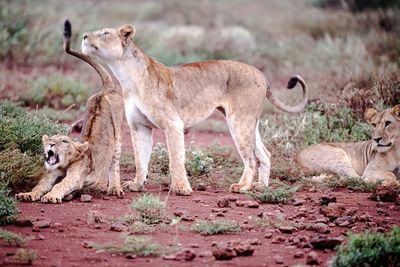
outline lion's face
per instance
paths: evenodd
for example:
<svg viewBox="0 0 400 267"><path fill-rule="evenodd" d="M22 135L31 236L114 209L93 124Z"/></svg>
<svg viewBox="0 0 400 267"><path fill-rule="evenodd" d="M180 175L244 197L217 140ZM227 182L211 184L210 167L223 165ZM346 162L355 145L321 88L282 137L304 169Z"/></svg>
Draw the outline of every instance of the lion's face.
<svg viewBox="0 0 400 267"><path fill-rule="evenodd" d="M105 28L105 29L88 33L84 33L82 43L82 51L84 54L97 56L101 59L106 60L116 60L121 58L124 54L125 48L131 43L133 36L135 32L135 28L130 25L125 25L117 29Z"/></svg>
<svg viewBox="0 0 400 267"><path fill-rule="evenodd" d="M49 138L46 134L42 138L45 156L45 167L49 170L53 170L62 167L66 167L71 162L88 149L88 143L86 142L83 143L74 141L69 137L64 135L55 135Z"/></svg>
<svg viewBox="0 0 400 267"><path fill-rule="evenodd" d="M380 112L373 109L368 109L365 114L366 119L372 126L374 128L372 138L374 144L376 148L379 153L384 153L388 151L392 148L395 143L399 141L400 131L400 105L398 105L393 108Z"/></svg>

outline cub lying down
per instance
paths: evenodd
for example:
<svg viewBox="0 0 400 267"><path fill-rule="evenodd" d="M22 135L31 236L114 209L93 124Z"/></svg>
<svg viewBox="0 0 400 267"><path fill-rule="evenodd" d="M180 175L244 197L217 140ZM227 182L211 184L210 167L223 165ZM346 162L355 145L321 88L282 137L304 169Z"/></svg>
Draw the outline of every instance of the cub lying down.
<svg viewBox="0 0 400 267"><path fill-rule="evenodd" d="M70 48L71 24L66 20L64 36L64 48L66 52L87 62L98 72L102 81L102 88L95 94L88 99L83 129L81 135L81 141L73 141L70 137L63 135L57 135L50 137L44 135L42 139L46 158L46 174L34 188L31 192L16 194L17 199L24 201L33 201L40 200L46 203L60 203L66 195L85 186L93 187L102 191L106 191L110 194L121 195L123 191L120 184L119 163L121 151L121 131L123 119L123 98L117 91L111 76L103 66L90 57Z"/></svg>
<svg viewBox="0 0 400 267"><path fill-rule="evenodd" d="M372 140L354 143L330 143L313 145L301 151L297 156L296 160L304 172L325 173L333 173L340 176L359 177L363 178L366 182L373 182L382 181L386 184L396 182L396 178L400 165L400 105L397 105L393 108L379 112L373 109L368 109L365 113L365 117L369 124L374 128L372 138Z"/></svg>

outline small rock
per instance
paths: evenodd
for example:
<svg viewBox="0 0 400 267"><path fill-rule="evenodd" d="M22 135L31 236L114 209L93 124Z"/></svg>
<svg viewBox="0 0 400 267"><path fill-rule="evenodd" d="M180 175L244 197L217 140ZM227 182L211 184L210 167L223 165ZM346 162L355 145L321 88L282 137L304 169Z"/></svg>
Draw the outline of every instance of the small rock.
<svg viewBox="0 0 400 267"><path fill-rule="evenodd" d="M177 209L174 211L174 215L181 218L184 221L194 221L194 218L193 217L189 212L182 209Z"/></svg>
<svg viewBox="0 0 400 267"><path fill-rule="evenodd" d="M316 249L320 250L329 249L333 249L337 246L342 243L343 240L341 238L335 237L331 237L319 235L312 238L311 238L310 242L312 246Z"/></svg>
<svg viewBox="0 0 400 267"><path fill-rule="evenodd" d="M318 254L314 251L312 251L308 253L306 257L306 264L309 265L319 265L319 259Z"/></svg>
<svg viewBox="0 0 400 267"><path fill-rule="evenodd" d="M245 204L244 205L249 208L259 208L259 203L256 201L248 200L250 201L245 201Z"/></svg>
<svg viewBox="0 0 400 267"><path fill-rule="evenodd" d="M276 264L283 264L284 262L283 261L283 257L279 255L274 255L273 258Z"/></svg>
<svg viewBox="0 0 400 267"><path fill-rule="evenodd" d="M18 217L14 222L14 224L18 227L32 227L33 225L32 220L29 218L24 218Z"/></svg>
<svg viewBox="0 0 400 267"><path fill-rule="evenodd" d="M239 242L230 242L229 245L231 247L236 251L237 256L252 256L254 252L254 250L250 244L249 242L243 242L237 241Z"/></svg>
<svg viewBox="0 0 400 267"><path fill-rule="evenodd" d="M333 221L338 218L341 217L346 214L346 209L344 205L343 204L335 203L329 203L328 206L324 207L326 206L321 207L320 211L324 216L329 218L332 222Z"/></svg>
<svg viewBox="0 0 400 267"><path fill-rule="evenodd" d="M330 203L332 203L336 202L336 196L335 196L331 194L330 194L326 196L322 196L320 199L320 205L326 206Z"/></svg>
<svg viewBox="0 0 400 267"><path fill-rule="evenodd" d="M212 208L211 212L212 210L212 212L221 213L225 213L229 210L226 208Z"/></svg>
<svg viewBox="0 0 400 267"><path fill-rule="evenodd" d="M342 227L346 227L349 226L349 225L354 223L355 221L354 217L350 216L342 216L344 217L340 217L335 220L335 224L338 226Z"/></svg>
<svg viewBox="0 0 400 267"><path fill-rule="evenodd" d="M33 226L33 227L38 228L48 228L52 225L51 224L50 220L38 220L40 221L36 221L32 222Z"/></svg>
<svg viewBox="0 0 400 267"><path fill-rule="evenodd" d="M137 258L137 255L129 253L127 254L126 254L125 258L129 259L133 259Z"/></svg>
<svg viewBox="0 0 400 267"><path fill-rule="evenodd" d="M400 187L395 186L381 185L375 189L373 193L369 198L372 200L386 202L395 202L400 192Z"/></svg>
<svg viewBox="0 0 400 267"><path fill-rule="evenodd" d="M306 200L295 198L297 199L293 199L292 202L292 204L295 206L300 206L304 205L305 201Z"/></svg>
<svg viewBox="0 0 400 267"><path fill-rule="evenodd" d="M126 230L126 228L122 222L118 221L114 222L110 227L111 232L112 231L121 232Z"/></svg>
<svg viewBox="0 0 400 267"><path fill-rule="evenodd" d="M55 223L54 222L53 227L56 228L62 227L62 224L60 223Z"/></svg>
<svg viewBox="0 0 400 267"><path fill-rule="evenodd" d="M67 201L67 202L72 200L74 196L73 194L70 194L66 195L63 199L63 201Z"/></svg>
<svg viewBox="0 0 400 267"><path fill-rule="evenodd" d="M189 249L185 249L181 251L173 254L168 255L163 257L165 260L169 260L184 261L192 261L196 256L196 255L193 250Z"/></svg>
<svg viewBox="0 0 400 267"><path fill-rule="evenodd" d="M254 239L250 239L246 241L251 245L262 245L262 243L259 239L255 238Z"/></svg>
<svg viewBox="0 0 400 267"><path fill-rule="evenodd" d="M271 240L272 245L273 244L280 244L285 242L286 241L286 237L282 236L278 236L274 238Z"/></svg>
<svg viewBox="0 0 400 267"><path fill-rule="evenodd" d="M267 232L264 236L264 238L270 239L272 236L273 235L272 232Z"/></svg>
<svg viewBox="0 0 400 267"><path fill-rule="evenodd" d="M278 228L282 233L291 234L295 231L296 231L298 230L294 227L290 226L279 226Z"/></svg>
<svg viewBox="0 0 400 267"><path fill-rule="evenodd" d="M81 194L80 201L83 202L91 202L92 200L92 196L87 194L83 194L82 196Z"/></svg>
<svg viewBox="0 0 400 267"><path fill-rule="evenodd" d="M378 215L382 215L386 217L389 216L389 213L382 209L383 208L379 208L376 210Z"/></svg>
<svg viewBox="0 0 400 267"><path fill-rule="evenodd" d="M195 189L198 191L206 191L207 187L206 188L206 184L202 183L199 183Z"/></svg>
<svg viewBox="0 0 400 267"><path fill-rule="evenodd" d="M371 222L373 220L372 216L371 216L367 213L365 213L359 216L359 220L362 222Z"/></svg>
<svg viewBox="0 0 400 267"><path fill-rule="evenodd" d="M219 199L218 197L217 203L218 207L223 208L228 207L230 206L230 202L228 198L226 197L220 197Z"/></svg>
<svg viewBox="0 0 400 267"><path fill-rule="evenodd" d="M299 258L304 258L304 253L302 251L298 251L294 254L294 258L298 259Z"/></svg>
<svg viewBox="0 0 400 267"><path fill-rule="evenodd" d="M42 235L38 234L37 236L37 240L43 240L46 238Z"/></svg>
<svg viewBox="0 0 400 267"><path fill-rule="evenodd" d="M103 196L102 199L105 200L111 200L111 197L107 196ZM132 255L135 256L137 255Z"/></svg>
<svg viewBox="0 0 400 267"><path fill-rule="evenodd" d="M237 254L235 250L231 247L230 248L226 242L218 242L212 246L212 254L215 258L217 260L229 260L236 256Z"/></svg>
<svg viewBox="0 0 400 267"><path fill-rule="evenodd" d="M245 201L241 201L237 200L235 203L237 207L241 207L245 206Z"/></svg>
<svg viewBox="0 0 400 267"><path fill-rule="evenodd" d="M306 226L306 230L309 230L314 231L318 233L325 234L330 233L330 230L328 225L324 223L318 223L314 224L311 224Z"/></svg>
<svg viewBox="0 0 400 267"><path fill-rule="evenodd" d="M232 202L236 202L238 199L238 197L236 196L228 196L229 201Z"/></svg>

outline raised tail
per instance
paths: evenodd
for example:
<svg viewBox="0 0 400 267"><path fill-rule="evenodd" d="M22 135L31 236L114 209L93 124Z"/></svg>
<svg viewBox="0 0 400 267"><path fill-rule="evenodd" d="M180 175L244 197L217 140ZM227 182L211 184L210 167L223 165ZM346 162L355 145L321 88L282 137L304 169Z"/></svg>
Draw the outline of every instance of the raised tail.
<svg viewBox="0 0 400 267"><path fill-rule="evenodd" d="M115 85L111 76L107 70L92 57L84 54L76 50L70 48L70 43L72 28L70 23L67 19L64 24L64 40L63 45L64 49L67 53L72 55L82 60L83 60L92 66L97 72L99 74L102 81L103 87L104 87L110 90L116 90Z"/></svg>
<svg viewBox="0 0 400 267"><path fill-rule="evenodd" d="M303 78L299 75L294 75L296 76L291 77L289 81L288 82L287 88L290 89L294 88L298 82L301 84L303 91L301 102L298 105L294 106L289 106L282 102L272 94L272 92L269 84L267 81L267 90L266 95L270 102L277 108L282 111L290 113L297 113L303 110L306 105L308 101L308 88Z"/></svg>

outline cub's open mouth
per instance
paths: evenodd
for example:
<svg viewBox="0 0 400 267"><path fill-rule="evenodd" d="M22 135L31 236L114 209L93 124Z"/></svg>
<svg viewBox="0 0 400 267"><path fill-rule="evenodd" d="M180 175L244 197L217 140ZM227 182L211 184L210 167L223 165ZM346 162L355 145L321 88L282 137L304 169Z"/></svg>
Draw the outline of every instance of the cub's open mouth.
<svg viewBox="0 0 400 267"><path fill-rule="evenodd" d="M391 142L385 145L379 144L378 143L378 147L388 147L392 146L392 142Z"/></svg>
<svg viewBox="0 0 400 267"><path fill-rule="evenodd" d="M47 153L46 162L50 165L54 165L58 163L59 162L59 158L57 154L56 154L51 150L50 149Z"/></svg>

